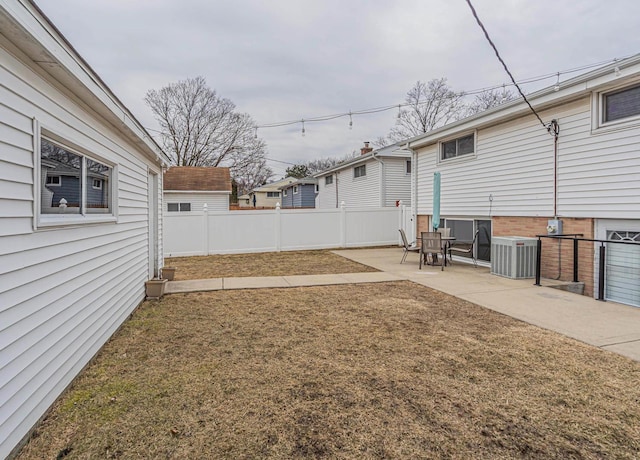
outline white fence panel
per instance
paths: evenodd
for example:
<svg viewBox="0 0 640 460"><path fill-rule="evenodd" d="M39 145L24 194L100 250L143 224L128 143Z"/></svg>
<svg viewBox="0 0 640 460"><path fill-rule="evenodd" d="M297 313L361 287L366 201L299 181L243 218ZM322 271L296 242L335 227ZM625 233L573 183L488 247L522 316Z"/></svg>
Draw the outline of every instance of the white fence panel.
<svg viewBox="0 0 640 460"><path fill-rule="evenodd" d="M251 211L173 213L164 215L164 239L165 257L236 253L251 253L277 251L349 247L376 246L399 244L399 228L403 228L410 219L406 219L406 208L343 208L337 209L277 210Z"/></svg>
<svg viewBox="0 0 640 460"><path fill-rule="evenodd" d="M222 213L209 214L208 219L209 226L208 237L208 254L244 253L271 252L278 250L278 217L274 211L267 210L265 211L237 211Z"/></svg>
<svg viewBox="0 0 640 460"><path fill-rule="evenodd" d="M319 209L311 209L302 211L292 210L285 210L281 211L281 250L292 250L334 248L341 246L341 217L342 211L339 209L323 210Z"/></svg>
<svg viewBox="0 0 640 460"><path fill-rule="evenodd" d="M203 213L197 212L192 213L165 213L163 217L163 229L164 249L166 257L202 255L206 254L205 227L205 223L203 217Z"/></svg>
<svg viewBox="0 0 640 460"><path fill-rule="evenodd" d="M376 246L381 245L398 244L400 221L399 208L359 208L357 209L349 209L346 215L346 234L345 243L346 247Z"/></svg>

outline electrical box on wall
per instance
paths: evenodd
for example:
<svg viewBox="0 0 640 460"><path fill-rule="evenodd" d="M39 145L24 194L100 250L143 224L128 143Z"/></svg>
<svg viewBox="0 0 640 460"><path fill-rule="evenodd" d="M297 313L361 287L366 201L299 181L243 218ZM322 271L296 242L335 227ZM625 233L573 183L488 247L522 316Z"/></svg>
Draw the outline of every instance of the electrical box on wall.
<svg viewBox="0 0 640 460"><path fill-rule="evenodd" d="M554 219L552 220L548 220L547 231L549 236L550 235L562 235L563 233L563 229L562 222L563 221Z"/></svg>

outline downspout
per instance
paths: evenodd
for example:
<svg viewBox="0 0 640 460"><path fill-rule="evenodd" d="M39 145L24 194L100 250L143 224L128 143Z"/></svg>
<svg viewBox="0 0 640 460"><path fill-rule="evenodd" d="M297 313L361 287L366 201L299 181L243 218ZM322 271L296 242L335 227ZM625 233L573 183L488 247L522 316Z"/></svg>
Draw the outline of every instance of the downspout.
<svg viewBox="0 0 640 460"><path fill-rule="evenodd" d="M335 178L335 185L336 203L336 208L339 208L339 201L338 182L338 174L337 170L334 174Z"/></svg>
<svg viewBox="0 0 640 460"><path fill-rule="evenodd" d="M386 185L384 175L385 162L376 156L376 152L372 152L372 158L376 160L380 163L380 207L385 207L386 201Z"/></svg>

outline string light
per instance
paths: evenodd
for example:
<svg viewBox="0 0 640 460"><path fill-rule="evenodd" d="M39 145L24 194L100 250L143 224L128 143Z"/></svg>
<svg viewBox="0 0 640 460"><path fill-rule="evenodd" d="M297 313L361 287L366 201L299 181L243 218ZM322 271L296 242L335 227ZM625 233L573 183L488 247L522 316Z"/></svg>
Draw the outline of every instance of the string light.
<svg viewBox="0 0 640 460"><path fill-rule="evenodd" d="M620 68L617 65L614 69L615 76L620 76L621 74Z"/></svg>
<svg viewBox="0 0 640 460"><path fill-rule="evenodd" d="M302 137L305 137L305 120L303 119L301 120L302 126L302 131L301 129Z"/></svg>
<svg viewBox="0 0 640 460"><path fill-rule="evenodd" d="M557 92L560 88L560 74L558 71L557 76L557 80L555 85L553 89Z"/></svg>
<svg viewBox="0 0 640 460"><path fill-rule="evenodd" d="M349 125L349 129L351 130L353 126L352 115L351 110L349 113L349 120L350 118Z"/></svg>

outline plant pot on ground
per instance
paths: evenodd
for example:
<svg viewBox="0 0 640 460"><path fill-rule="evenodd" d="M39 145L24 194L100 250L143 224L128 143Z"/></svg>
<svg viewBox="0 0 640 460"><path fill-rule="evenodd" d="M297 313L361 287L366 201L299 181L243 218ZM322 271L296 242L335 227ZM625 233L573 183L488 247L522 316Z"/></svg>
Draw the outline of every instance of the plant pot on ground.
<svg viewBox="0 0 640 460"><path fill-rule="evenodd" d="M171 281L174 279L176 267L163 267L161 270L162 278Z"/></svg>
<svg viewBox="0 0 640 460"><path fill-rule="evenodd" d="M146 294L146 299L157 300L162 298L167 280L165 279L156 279L155 278L145 282Z"/></svg>

